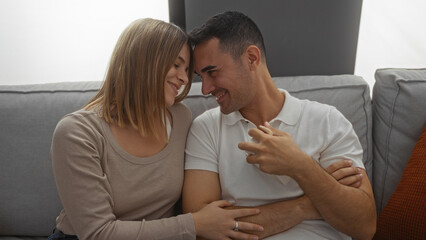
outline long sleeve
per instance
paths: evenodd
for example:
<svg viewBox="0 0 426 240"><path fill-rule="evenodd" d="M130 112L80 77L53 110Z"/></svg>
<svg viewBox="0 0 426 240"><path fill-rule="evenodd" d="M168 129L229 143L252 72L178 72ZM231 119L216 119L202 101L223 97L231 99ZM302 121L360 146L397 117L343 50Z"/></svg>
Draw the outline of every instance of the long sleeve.
<svg viewBox="0 0 426 240"><path fill-rule="evenodd" d="M169 190L174 197L155 194L162 191L161 180L158 187L150 182L143 181L153 175L163 175L161 166L157 164L147 164L143 162L139 164L128 162L126 156L122 158L123 153L111 147L101 125L96 125L93 116L85 117L85 114L74 114L66 117L60 121L54 133L51 151L51 159L58 191L64 209L57 220L57 226L67 234L75 234L81 239L183 239L195 239L195 230L192 215L188 214L170 218L169 209L173 207L175 200L170 198L178 198L181 188ZM172 179L165 179L163 183L169 185L167 181ZM164 164L168 163L160 159ZM150 169L155 169L154 173ZM157 195L160 199L156 200Z"/></svg>

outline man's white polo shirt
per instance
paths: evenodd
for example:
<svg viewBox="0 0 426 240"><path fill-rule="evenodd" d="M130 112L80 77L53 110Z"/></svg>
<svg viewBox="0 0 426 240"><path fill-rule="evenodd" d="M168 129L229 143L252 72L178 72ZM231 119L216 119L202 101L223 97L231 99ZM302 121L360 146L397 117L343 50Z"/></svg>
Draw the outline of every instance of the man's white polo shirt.
<svg viewBox="0 0 426 240"><path fill-rule="evenodd" d="M201 114L194 120L187 138L185 162L185 170L192 169L206 170L218 173L222 192L222 199L235 202L235 206L257 206L302 196L303 192L295 181L287 176L277 176L264 173L255 165L246 163L246 153L238 148L238 144L243 141L250 141L249 129L257 127L245 118L237 111L224 116L218 107ZM287 91L280 89L286 96L284 105L281 111L270 123L273 127L290 134L301 150L308 154L324 168L341 159L349 159L353 161L353 166L363 168L362 155L362 148L350 122L334 107L311 101L298 99L290 95ZM336 239L350 239L349 237L336 231L323 220L305 221L291 230L297 232L297 227L302 228L305 233L311 229L315 231L320 228L320 235ZM286 239L281 233L269 239ZM288 239L292 237L302 237L306 235L291 235Z"/></svg>

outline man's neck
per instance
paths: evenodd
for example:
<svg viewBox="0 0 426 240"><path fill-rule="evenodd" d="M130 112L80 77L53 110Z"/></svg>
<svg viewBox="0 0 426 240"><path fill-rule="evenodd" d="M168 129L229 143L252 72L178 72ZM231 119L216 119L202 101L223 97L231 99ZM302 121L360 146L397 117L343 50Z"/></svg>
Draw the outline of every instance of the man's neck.
<svg viewBox="0 0 426 240"><path fill-rule="evenodd" d="M245 107L239 110L243 117L255 124L256 126L263 125L266 121L270 121L276 117L281 111L285 101L285 94L278 90L273 82L274 81L270 78L262 82L256 89L256 95L253 102Z"/></svg>

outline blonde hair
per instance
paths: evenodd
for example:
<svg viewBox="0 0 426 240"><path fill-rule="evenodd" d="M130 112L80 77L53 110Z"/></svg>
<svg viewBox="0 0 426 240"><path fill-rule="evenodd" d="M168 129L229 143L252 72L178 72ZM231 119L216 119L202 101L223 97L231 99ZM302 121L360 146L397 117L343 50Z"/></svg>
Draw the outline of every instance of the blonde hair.
<svg viewBox="0 0 426 240"><path fill-rule="evenodd" d="M100 107L100 116L105 119L107 123L114 123L121 127L129 124L138 130L142 136L153 134L157 139L167 139L167 135L161 136L155 130L159 120L161 121L160 126L166 128L163 120L166 115L166 109L164 91L165 79L168 72L176 60L184 44L189 44L187 35L178 26L158 20L146 18L134 21L125 29L119 38L114 49L103 85L96 95L83 107L88 110ZM175 98L175 102L180 102L186 97L191 86L193 70L192 50L190 46L190 61L187 73L189 81L181 93Z"/></svg>

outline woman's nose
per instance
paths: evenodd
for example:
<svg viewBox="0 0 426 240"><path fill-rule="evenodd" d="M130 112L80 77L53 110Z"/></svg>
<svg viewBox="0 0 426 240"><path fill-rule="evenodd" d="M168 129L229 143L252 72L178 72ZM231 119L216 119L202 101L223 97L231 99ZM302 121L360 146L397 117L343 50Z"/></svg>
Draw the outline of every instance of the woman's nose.
<svg viewBox="0 0 426 240"><path fill-rule="evenodd" d="M178 78L182 81L185 86L188 82L189 81L187 72L185 71L180 71L179 74Z"/></svg>

